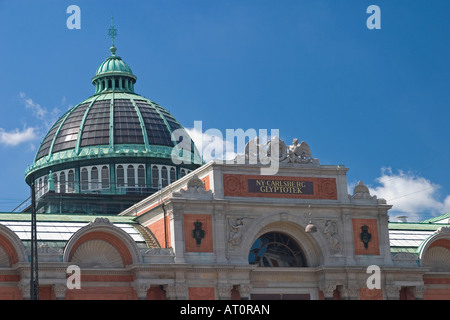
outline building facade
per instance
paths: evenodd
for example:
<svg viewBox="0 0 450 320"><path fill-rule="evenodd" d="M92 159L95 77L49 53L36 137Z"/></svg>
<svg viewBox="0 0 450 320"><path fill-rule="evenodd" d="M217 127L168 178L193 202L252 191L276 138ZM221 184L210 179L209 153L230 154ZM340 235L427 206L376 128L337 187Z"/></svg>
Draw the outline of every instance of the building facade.
<svg viewBox="0 0 450 320"><path fill-rule="evenodd" d="M312 156L308 145L295 139L290 147L278 140L278 169L275 175L262 174L267 165L251 161L251 148L230 163L211 162L203 165L194 145L190 143L189 154L176 149L179 142L171 134L178 129L185 130L166 109L134 92L136 77L116 53L113 45L110 56L103 62L92 79L95 94L70 110L57 121L42 142L34 162L26 171L26 182L34 188L37 198L37 229L40 299L220 300L271 299L310 300L325 299L361 300L422 299L450 299L450 216L446 215L418 223L391 222L389 216L391 205L371 194L362 181L349 194L346 174L349 169L341 165L323 165ZM21 212L0 213L0 299L30 299L31 215L28 208ZM264 156L270 156L271 149L264 149Z"/></svg>

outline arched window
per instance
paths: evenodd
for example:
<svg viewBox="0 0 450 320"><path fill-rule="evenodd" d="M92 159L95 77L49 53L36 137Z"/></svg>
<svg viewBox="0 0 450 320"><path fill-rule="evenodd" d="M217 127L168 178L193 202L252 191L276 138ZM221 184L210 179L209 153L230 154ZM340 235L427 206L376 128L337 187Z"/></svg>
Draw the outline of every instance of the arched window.
<svg viewBox="0 0 450 320"><path fill-rule="evenodd" d="M92 190L97 190L99 187L99 173L97 167L92 167L91 172L91 185L90 185Z"/></svg>
<svg viewBox="0 0 450 320"><path fill-rule="evenodd" d="M68 175L68 188L67 192L74 192L75 186L75 177L74 170L69 170Z"/></svg>
<svg viewBox="0 0 450 320"><path fill-rule="evenodd" d="M161 172L161 178L162 188L163 188L168 185L168 172L166 167L164 166L163 165Z"/></svg>
<svg viewBox="0 0 450 320"><path fill-rule="evenodd" d="M157 166L153 166L151 171L152 177L152 187L155 188L159 188L159 171Z"/></svg>
<svg viewBox="0 0 450 320"><path fill-rule="evenodd" d="M59 192L58 176L56 173L53 173L52 177L54 182L54 189L56 190L54 190L56 193Z"/></svg>
<svg viewBox="0 0 450 320"><path fill-rule="evenodd" d="M58 192L62 193L65 193L66 191L66 183L65 172L61 172L60 177L60 191Z"/></svg>
<svg viewBox="0 0 450 320"><path fill-rule="evenodd" d="M181 168L183 169L180 169L180 177L184 177L186 174L186 173L185 169Z"/></svg>
<svg viewBox="0 0 450 320"><path fill-rule="evenodd" d="M170 183L173 183L176 179L176 172L174 167L171 167L170 172Z"/></svg>
<svg viewBox="0 0 450 320"><path fill-rule="evenodd" d="M38 191L37 193L38 197L42 196L43 194L43 182L42 178L40 178L38 184Z"/></svg>
<svg viewBox="0 0 450 320"><path fill-rule="evenodd" d="M83 190L84 191L89 189L89 181L88 172L87 168L83 168L81 171L81 190Z"/></svg>
<svg viewBox="0 0 450 320"><path fill-rule="evenodd" d="M295 240L284 234L276 232L269 232L259 237L254 243L250 251L248 259L250 264L255 264L264 267L306 267L306 261L303 252Z"/></svg>
<svg viewBox="0 0 450 320"><path fill-rule="evenodd" d="M136 183L135 182L135 172L134 167L133 165L129 165L127 168L127 186L130 187L135 187Z"/></svg>
<svg viewBox="0 0 450 320"><path fill-rule="evenodd" d="M124 187L125 182L124 173L124 169L122 165L119 165L117 168L116 177L117 187Z"/></svg>
<svg viewBox="0 0 450 320"><path fill-rule="evenodd" d="M138 187L142 188L145 187L145 167L143 165L139 165L138 168Z"/></svg>
<svg viewBox="0 0 450 320"><path fill-rule="evenodd" d="M101 181L102 181L101 185L102 189L109 189L109 181L110 183L109 174L109 169L107 166L103 166L101 170Z"/></svg>
<svg viewBox="0 0 450 320"><path fill-rule="evenodd" d="M48 191L48 177L46 174L44 177L44 193L47 193Z"/></svg>

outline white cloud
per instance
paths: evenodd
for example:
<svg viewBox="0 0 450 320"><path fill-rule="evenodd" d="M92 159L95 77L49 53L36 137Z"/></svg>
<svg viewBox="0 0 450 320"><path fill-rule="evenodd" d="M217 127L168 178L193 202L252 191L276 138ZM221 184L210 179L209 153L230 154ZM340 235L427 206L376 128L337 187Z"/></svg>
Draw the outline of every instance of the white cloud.
<svg viewBox="0 0 450 320"><path fill-rule="evenodd" d="M42 131L48 130L54 123L58 119L60 112L59 108L54 108L51 112L46 108L42 106L34 101L23 92L20 92L19 95L23 101L27 109L31 110L33 115L36 119L40 120L44 127ZM64 96L62 99L62 104L66 104L66 99Z"/></svg>
<svg viewBox="0 0 450 320"><path fill-rule="evenodd" d="M435 216L450 212L450 194L444 198L440 199L439 191L441 186L432 182L424 177L418 176L410 172L406 173L402 171L394 174L390 168L383 168L381 176L376 179L379 185L369 189L372 195L377 195L377 197L386 199L388 204L394 205L391 211L395 213L395 216L404 215L408 216L410 221L418 221L423 220L431 216Z"/></svg>
<svg viewBox="0 0 450 320"><path fill-rule="evenodd" d="M185 128L185 129L191 137L200 153L202 152L203 160L207 162L214 159L217 160L228 160L232 159L237 155L234 151L234 146L231 142L224 139L222 134L219 130L215 129L209 129L204 132L201 131L196 128Z"/></svg>
<svg viewBox="0 0 450 320"><path fill-rule="evenodd" d="M0 129L0 144L2 145L13 146L26 142L31 141L37 138L36 130L37 129L29 127L31 128L26 128L21 131L20 130L16 128L16 129L10 132L5 131L5 129L1 128Z"/></svg>
<svg viewBox="0 0 450 320"><path fill-rule="evenodd" d="M48 112L47 109L42 107L38 104L34 102L31 98L27 97L25 93L24 92L20 92L20 96L23 100L27 109L31 109L32 112L35 117L40 120L44 120Z"/></svg>

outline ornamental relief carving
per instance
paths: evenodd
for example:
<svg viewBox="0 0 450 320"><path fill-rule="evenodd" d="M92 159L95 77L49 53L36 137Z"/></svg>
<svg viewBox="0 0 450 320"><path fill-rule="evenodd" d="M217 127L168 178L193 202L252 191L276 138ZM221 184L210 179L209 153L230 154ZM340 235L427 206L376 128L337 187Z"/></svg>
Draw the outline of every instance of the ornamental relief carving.
<svg viewBox="0 0 450 320"><path fill-rule="evenodd" d="M338 225L337 221L329 219L319 219L312 222L317 226L319 231L323 234L326 239L331 255L336 255L341 253L341 236L339 233Z"/></svg>
<svg viewBox="0 0 450 320"><path fill-rule="evenodd" d="M243 234L247 230L251 220L254 218L242 217L227 217L228 239L228 250L230 251L238 249L241 245Z"/></svg>

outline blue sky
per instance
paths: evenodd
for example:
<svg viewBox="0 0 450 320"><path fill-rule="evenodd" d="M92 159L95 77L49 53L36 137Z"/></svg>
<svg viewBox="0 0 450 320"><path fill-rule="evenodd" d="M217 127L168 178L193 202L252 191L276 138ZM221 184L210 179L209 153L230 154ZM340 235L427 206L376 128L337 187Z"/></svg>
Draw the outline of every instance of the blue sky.
<svg viewBox="0 0 450 320"><path fill-rule="evenodd" d="M450 211L450 161L449 134L450 112L449 1L318 0L240 0L62 1L16 1L0 0L0 155L0 211L10 211L29 196L29 189L24 180L25 168L32 163L40 143L53 122L68 109L92 95L95 89L90 81L96 69L109 54L110 40L107 35L111 14L118 32L116 42L117 52L130 66L138 79L134 90L164 106L187 128L192 128L195 121L203 121L203 131L214 127L225 133L227 129L279 129L281 138L289 143L296 137L308 143L314 156L323 164L342 164L350 169L347 176L350 189L360 180L370 187L372 192L394 206L390 216L407 215L413 220L420 220ZM381 10L381 29L369 30L366 25L368 5L377 4ZM68 29L66 8L73 3L81 8L81 29Z"/></svg>

